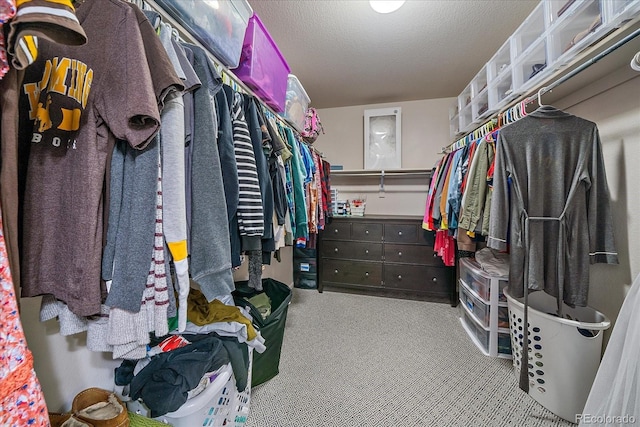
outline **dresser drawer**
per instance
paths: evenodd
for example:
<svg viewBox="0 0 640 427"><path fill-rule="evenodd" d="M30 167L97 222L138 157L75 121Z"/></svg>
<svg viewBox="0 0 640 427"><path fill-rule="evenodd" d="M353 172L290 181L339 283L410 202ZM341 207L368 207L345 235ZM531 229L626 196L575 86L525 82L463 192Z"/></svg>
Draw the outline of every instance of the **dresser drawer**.
<svg viewBox="0 0 640 427"><path fill-rule="evenodd" d="M354 222L352 225L352 240L358 240L376 242L382 242L383 223L366 223Z"/></svg>
<svg viewBox="0 0 640 427"><path fill-rule="evenodd" d="M391 262L426 265L444 267L444 265L441 259L433 249L432 247L419 245L393 244L385 243L384 250L385 262Z"/></svg>
<svg viewBox="0 0 640 427"><path fill-rule="evenodd" d="M361 260L382 261L382 243L356 242L332 240L324 240L322 246L321 253L321 257L332 258Z"/></svg>
<svg viewBox="0 0 640 427"><path fill-rule="evenodd" d="M351 237L351 223L349 222L337 221L333 220L330 224L326 225L324 232L323 230L324 239L334 239L349 240Z"/></svg>
<svg viewBox="0 0 640 427"><path fill-rule="evenodd" d="M421 242L418 224L395 224L385 224L385 242L408 243L416 243Z"/></svg>
<svg viewBox="0 0 640 427"><path fill-rule="evenodd" d="M322 264L322 273L323 281L332 282L363 285L381 287L382 279L382 263L350 261L330 259L323 259Z"/></svg>
<svg viewBox="0 0 640 427"><path fill-rule="evenodd" d="M439 267L393 264L385 264L384 273L384 287L418 291L448 295L450 292L451 270L444 267Z"/></svg>

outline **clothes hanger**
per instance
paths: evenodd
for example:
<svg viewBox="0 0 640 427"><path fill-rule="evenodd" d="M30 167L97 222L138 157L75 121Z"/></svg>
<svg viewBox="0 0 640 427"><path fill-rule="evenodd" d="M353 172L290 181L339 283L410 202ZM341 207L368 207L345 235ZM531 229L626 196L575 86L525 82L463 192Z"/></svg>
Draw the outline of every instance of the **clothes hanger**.
<svg viewBox="0 0 640 427"><path fill-rule="evenodd" d="M546 107L547 106L542 103L541 96L543 91L546 90L547 87L541 87L538 92L537 95L537 97L539 108L544 107Z"/></svg>

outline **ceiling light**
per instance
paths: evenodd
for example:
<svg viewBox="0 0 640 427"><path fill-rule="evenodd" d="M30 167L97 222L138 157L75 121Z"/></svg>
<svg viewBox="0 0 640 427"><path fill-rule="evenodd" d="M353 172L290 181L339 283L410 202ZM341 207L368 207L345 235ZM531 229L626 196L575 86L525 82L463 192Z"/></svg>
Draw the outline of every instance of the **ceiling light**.
<svg viewBox="0 0 640 427"><path fill-rule="evenodd" d="M379 13L390 13L395 11L399 9L405 2L405 0L370 0L369 3L373 10Z"/></svg>

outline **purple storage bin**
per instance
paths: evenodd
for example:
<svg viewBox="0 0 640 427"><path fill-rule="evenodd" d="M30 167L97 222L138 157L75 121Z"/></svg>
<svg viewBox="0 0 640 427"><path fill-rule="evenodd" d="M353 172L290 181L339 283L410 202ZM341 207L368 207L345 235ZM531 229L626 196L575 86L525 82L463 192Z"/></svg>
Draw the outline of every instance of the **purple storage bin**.
<svg viewBox="0 0 640 427"><path fill-rule="evenodd" d="M278 113L283 112L285 107L287 84L290 68L259 17L254 13L249 21L244 40L239 66L234 70L234 74L253 90L257 96Z"/></svg>

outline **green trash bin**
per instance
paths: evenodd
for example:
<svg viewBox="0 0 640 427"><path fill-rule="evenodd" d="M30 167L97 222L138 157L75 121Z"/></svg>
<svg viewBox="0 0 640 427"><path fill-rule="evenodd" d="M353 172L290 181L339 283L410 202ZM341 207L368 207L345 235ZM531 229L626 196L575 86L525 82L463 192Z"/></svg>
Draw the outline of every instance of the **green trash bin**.
<svg viewBox="0 0 640 427"><path fill-rule="evenodd" d="M240 281L235 283L236 289L233 294L236 305L247 308L253 318L253 324L260 332L265 341L266 349L264 353L253 352L253 358L252 379L251 384L253 388L275 377L279 372L279 365L286 321L288 306L292 297L292 291L286 284L270 278L266 278L262 280L263 289L271 301L271 312L264 320L258 309L245 299L252 297L261 292L247 286L248 281Z"/></svg>

